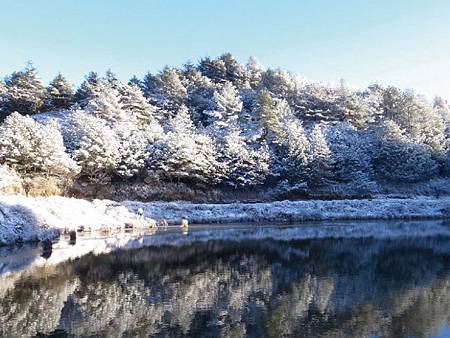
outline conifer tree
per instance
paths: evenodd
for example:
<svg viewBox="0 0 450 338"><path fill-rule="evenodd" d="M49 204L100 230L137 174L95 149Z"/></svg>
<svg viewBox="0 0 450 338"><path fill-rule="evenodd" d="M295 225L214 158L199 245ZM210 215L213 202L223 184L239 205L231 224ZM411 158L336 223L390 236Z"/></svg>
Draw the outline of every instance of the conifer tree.
<svg viewBox="0 0 450 338"><path fill-rule="evenodd" d="M386 120L380 126L378 134L381 140L377 147L377 151L374 160L374 166L376 171L380 177L388 181L409 182L414 182L427 180L437 173L437 162L432 158L429 146L412 143L406 131L401 128L397 123L391 120Z"/></svg>
<svg viewBox="0 0 450 338"><path fill-rule="evenodd" d="M39 172L47 174L60 175L75 174L78 169L65 150L62 136L56 124L51 121L45 124L41 124L35 121L29 116L24 116L16 112L9 115L0 127L0 163L6 164L19 172L27 174Z"/></svg>
<svg viewBox="0 0 450 338"><path fill-rule="evenodd" d="M45 88L44 87L38 78L36 69L30 62L24 70L12 73L6 80L7 91L5 103L5 110L8 112L16 111L23 114L33 114L41 111L44 105Z"/></svg>
<svg viewBox="0 0 450 338"><path fill-rule="evenodd" d="M127 122L123 122L116 125L114 131L117 136L118 148L117 153L118 151L119 156L115 171L118 176L125 178L129 178L137 176L145 167L146 161L149 155L148 151L149 139L146 134L142 129L137 129L133 123Z"/></svg>
<svg viewBox="0 0 450 338"><path fill-rule="evenodd" d="M86 103L87 98L92 94L92 92L96 85L100 80L100 78L96 72L91 71L85 78L85 79L80 86L76 92L75 97L76 102L77 102L80 107L84 107Z"/></svg>
<svg viewBox="0 0 450 338"><path fill-rule="evenodd" d="M255 89L258 87L262 77L263 69L262 67L254 56L251 56L248 61L246 65L248 81L251 88Z"/></svg>
<svg viewBox="0 0 450 338"><path fill-rule="evenodd" d="M136 86L140 88L142 91L142 81L134 75L128 82L128 85L131 86Z"/></svg>
<svg viewBox="0 0 450 338"><path fill-rule="evenodd" d="M276 101L272 97L268 90L263 89L259 93L257 97L255 105L254 110L256 117L260 122L266 136L269 131L275 131L278 125L277 122L278 121L277 114L277 108Z"/></svg>
<svg viewBox="0 0 450 338"><path fill-rule="evenodd" d="M313 129L310 136L310 147L309 178L308 183L313 187L322 186L330 180L331 171L332 169L331 152L322 131L322 127L320 124L316 124Z"/></svg>
<svg viewBox="0 0 450 338"><path fill-rule="evenodd" d="M198 66L198 70L202 73L201 74L207 77L211 80L216 83L224 83L227 79L227 72L226 65L224 61L220 59L213 59L206 57L201 60Z"/></svg>
<svg viewBox="0 0 450 338"><path fill-rule="evenodd" d="M117 167L120 160L120 145L114 130L107 123L104 119L81 111L77 111L73 118L74 124L77 135L77 148L74 153L74 157L81 169L81 175L86 177L92 182L98 184L105 184L110 181Z"/></svg>
<svg viewBox="0 0 450 338"><path fill-rule="evenodd" d="M254 186L263 183L267 175L269 168L269 152L265 143L256 149L251 149L240 134L239 129L232 129L220 140L219 147L220 152L219 159L226 171L224 180L226 184L236 188Z"/></svg>
<svg viewBox="0 0 450 338"><path fill-rule="evenodd" d="M107 82L103 80L99 80L93 87L90 96L86 100L85 111L90 113L96 116L107 120L113 123L119 120L127 119L123 109L123 105L120 101L121 97L119 91Z"/></svg>
<svg viewBox="0 0 450 338"><path fill-rule="evenodd" d="M6 105L7 95L7 88L4 82L0 79L0 122L4 120L4 117L5 119L7 115L6 111L7 109Z"/></svg>
<svg viewBox="0 0 450 338"><path fill-rule="evenodd" d="M59 73L50 83L46 90L45 103L46 110L64 109L68 109L74 103L75 99L74 93L72 87L63 76Z"/></svg>
<svg viewBox="0 0 450 338"><path fill-rule="evenodd" d="M224 169L217 160L217 149L213 140L205 134L195 132L193 123L186 107L182 107L172 119L170 123L170 131L160 140L153 145L151 149L150 168L162 174L168 179L190 181L194 183L205 183L214 184L219 182L223 176Z"/></svg>
<svg viewBox="0 0 450 338"><path fill-rule="evenodd" d="M214 124L214 127L218 129L224 129L228 128L236 123L238 116L242 109L242 102L239 97L236 88L229 82L227 82L215 91L213 97L213 101L214 109L204 111L204 113L207 117L207 124Z"/></svg>
<svg viewBox="0 0 450 338"><path fill-rule="evenodd" d="M159 106L173 113L177 111L185 102L187 98L187 90L183 83L178 71L172 68L166 67L159 75L147 78L145 82L149 82L147 96L148 97Z"/></svg>
<svg viewBox="0 0 450 338"><path fill-rule="evenodd" d="M156 108L148 102L140 88L136 85L122 85L119 91L120 93L120 101L119 99L121 105L120 109L122 109L128 117L135 119L137 123L141 126L150 125L148 124L156 123Z"/></svg>

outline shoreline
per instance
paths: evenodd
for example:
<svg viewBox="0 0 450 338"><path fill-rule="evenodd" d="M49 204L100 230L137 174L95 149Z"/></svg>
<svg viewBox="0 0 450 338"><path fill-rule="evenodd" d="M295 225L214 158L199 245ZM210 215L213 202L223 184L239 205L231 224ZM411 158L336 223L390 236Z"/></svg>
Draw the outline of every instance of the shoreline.
<svg viewBox="0 0 450 338"><path fill-rule="evenodd" d="M55 196L47 197L27 197L19 195L0 195L0 245L7 245L19 242L30 242L56 238L65 231L78 230L82 227L94 232L106 232L118 229L124 229L126 224L135 229L150 229L163 220L172 225L179 225L184 217L192 224L231 224L250 223L256 225L261 222L287 224L316 221L373 220L402 220L443 219L450 218L450 197L433 198L429 197L395 198L381 198L354 200L316 200L284 201L253 203L200 204L182 201L178 202L136 202L132 201L116 202L108 200L96 200L90 201L79 199Z"/></svg>

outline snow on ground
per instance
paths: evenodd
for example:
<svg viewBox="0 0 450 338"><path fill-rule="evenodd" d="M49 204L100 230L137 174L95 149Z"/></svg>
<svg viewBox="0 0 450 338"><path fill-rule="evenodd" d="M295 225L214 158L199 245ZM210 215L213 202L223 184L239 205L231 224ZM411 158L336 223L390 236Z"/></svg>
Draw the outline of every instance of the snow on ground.
<svg viewBox="0 0 450 338"><path fill-rule="evenodd" d="M253 222L251 223L274 222L296 222L316 220L398 219L421 218L450 218L450 197L442 198L434 198L424 197L405 199L344 200L326 201L283 201L267 203L196 204L187 202L117 202L102 200L89 201L55 196L34 198L22 196L6 196L0 196L0 244L7 244L19 241L30 241L56 237L62 229L74 230L82 226L95 231L109 227L114 229L118 227L123 228L126 223L131 223L137 228L149 227L149 219L165 220L170 224L180 224L182 218L187 218L191 224ZM144 211L144 217L139 215L139 208Z"/></svg>
<svg viewBox="0 0 450 338"><path fill-rule="evenodd" d="M282 201L263 203L201 204L182 202L154 202L150 203L134 202L122 202L121 205L126 206L128 210L135 212L140 208L144 209L146 216L156 219L165 219L170 223L176 223L185 216L191 223L224 223L273 221L278 222L322 220L390 219L415 218L443 218L450 217L450 198L438 198L420 197L408 199L385 199L381 198L370 200L338 200L328 201L320 200L298 201Z"/></svg>

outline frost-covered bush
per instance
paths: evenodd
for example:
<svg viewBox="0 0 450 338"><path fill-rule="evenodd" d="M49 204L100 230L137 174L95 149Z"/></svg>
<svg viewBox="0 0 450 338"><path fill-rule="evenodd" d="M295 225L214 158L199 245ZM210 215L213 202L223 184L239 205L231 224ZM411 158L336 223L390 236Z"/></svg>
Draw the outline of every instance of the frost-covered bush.
<svg viewBox="0 0 450 338"><path fill-rule="evenodd" d="M2 189L7 188L7 187L17 183L20 182L20 178L17 173L16 173L5 165L0 165L0 189Z"/></svg>

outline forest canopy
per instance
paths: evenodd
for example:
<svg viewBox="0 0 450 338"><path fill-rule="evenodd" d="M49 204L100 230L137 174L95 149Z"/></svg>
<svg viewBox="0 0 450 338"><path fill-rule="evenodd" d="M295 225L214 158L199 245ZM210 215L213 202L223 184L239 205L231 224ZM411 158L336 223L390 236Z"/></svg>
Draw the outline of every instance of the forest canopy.
<svg viewBox="0 0 450 338"><path fill-rule="evenodd" d="M37 71L31 64L0 81L0 166L1 172L24 177L35 175L63 177L94 185L107 185L116 182L182 182L188 186L233 189L246 189L252 187L274 187L287 190L330 190L337 186L364 194L376 193L380 184L426 182L432 179L449 175L449 144L450 108L446 101L438 97L431 103L411 90L404 90L391 86L371 85L367 88L355 90L343 82L336 86L306 81L290 72L278 69L264 69L252 56L245 65L240 63L228 53L216 58L205 57L196 64L188 63L179 68L166 67L157 73L147 73L142 78L134 77L127 83L120 82L110 70L103 77L92 71L76 89L60 73L46 87L39 79Z"/></svg>

